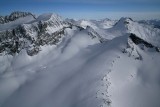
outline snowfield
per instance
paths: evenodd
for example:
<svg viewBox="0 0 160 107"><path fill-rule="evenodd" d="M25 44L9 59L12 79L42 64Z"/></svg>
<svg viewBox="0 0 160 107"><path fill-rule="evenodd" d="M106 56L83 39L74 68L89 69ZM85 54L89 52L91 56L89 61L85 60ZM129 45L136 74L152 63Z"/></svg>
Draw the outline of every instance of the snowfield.
<svg viewBox="0 0 160 107"><path fill-rule="evenodd" d="M25 48L18 53L11 55L4 52L0 53L0 107L160 107L160 65L159 67L160 59L160 54L159 50L160 45L160 41L159 37L160 29L152 27L147 24L141 24L132 20L129 18L123 18L115 23L115 21L107 20L109 26L107 27L106 21L101 21L105 23L105 27L99 27L100 25L95 24L91 21L78 21L75 23L68 22L73 26L66 28L66 24L61 24L62 20L58 15L44 14L33 20L32 18L27 21L22 23L24 26L26 22L30 30L30 24L36 26L37 20L51 23L47 31L52 33L62 28L64 29L64 33L58 43L53 45L40 45L41 50L35 55L31 56L27 54ZM11 29L20 24L21 17L15 21L0 25L0 33L7 29ZM136 35L135 41L131 37L131 33ZM52 26L55 21L61 25L56 26ZM36 32L30 32L28 31L33 37ZM15 24L14 27L9 26L13 24ZM24 19L29 17L27 15Z"/></svg>

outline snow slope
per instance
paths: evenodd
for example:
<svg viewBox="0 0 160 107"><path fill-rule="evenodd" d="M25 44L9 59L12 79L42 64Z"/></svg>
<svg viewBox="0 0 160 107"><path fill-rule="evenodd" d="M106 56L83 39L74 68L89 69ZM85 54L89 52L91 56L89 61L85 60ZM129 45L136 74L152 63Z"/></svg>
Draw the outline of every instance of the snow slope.
<svg viewBox="0 0 160 107"><path fill-rule="evenodd" d="M105 18L107 19L95 20L86 20L84 19L76 21L77 20L70 19L66 19L66 21L75 25L77 25L83 27L85 30L87 27L87 26L91 27L93 29L99 34L103 37L109 39L111 38L107 36L110 35L106 32L107 30L108 29L113 27L117 21L116 20L112 20Z"/></svg>
<svg viewBox="0 0 160 107"><path fill-rule="evenodd" d="M160 45L159 43L160 39L160 29L152 27L152 26L146 24L142 24L132 20L131 18L121 18L113 27L106 30L105 32L107 35L106 37L111 39L116 37L118 36L122 36L126 34L127 33L133 33L137 35L139 37L149 42L150 43L154 44L154 45L159 47ZM109 38L108 36L109 34Z"/></svg>
<svg viewBox="0 0 160 107"><path fill-rule="evenodd" d="M33 56L29 56L25 50L20 51L20 53L13 56L9 55L0 55L0 107L72 107L159 107L160 105L159 98L160 100L160 71L159 73L160 67L159 65L160 61L160 53L154 47L146 45L150 43L154 46L159 46L158 39L154 42L153 40L158 37L159 29L155 29L146 25L148 27L142 27L144 26L128 19L125 23L126 19L122 18L121 21L111 28L104 30L108 35L104 35L97 33L95 29L88 26L85 30L74 25L71 27L64 28L64 34L56 45L41 45L41 51ZM41 16L41 18L48 22L52 15L46 14ZM137 37L134 41L130 33L134 33ZM154 29L154 36L147 33ZM139 36L140 40L137 39Z"/></svg>
<svg viewBox="0 0 160 107"><path fill-rule="evenodd" d="M127 41L127 37L123 36L112 40L112 41L100 44L100 43L90 46L85 47L80 45L81 43L75 44L76 46L69 45L63 53L55 53L59 50L53 52L52 47L48 53L42 54L46 57L40 57L40 54L34 57L28 57L23 53L19 54L14 60L13 58L14 63L12 63L1 77L0 87L1 97L1 107L8 107L12 106L17 107L45 107L43 106L51 107L53 106L60 107L64 106L69 107L86 107L90 106L95 107L103 105L107 107L107 104L111 102L110 106L111 105L117 107L134 107L136 104L136 107L140 107L143 105L146 107L154 106L155 107L159 107L159 87L160 89L159 80L159 68L158 64L160 60L159 53L154 53L150 52L146 53L142 52L143 54L143 61L137 60L122 53L121 49L125 47ZM80 47L80 51L75 55L72 54L76 52L78 47ZM63 57L66 56L72 55L67 60ZM73 40L70 44L74 43L74 38ZM147 65L147 68L143 67Z"/></svg>

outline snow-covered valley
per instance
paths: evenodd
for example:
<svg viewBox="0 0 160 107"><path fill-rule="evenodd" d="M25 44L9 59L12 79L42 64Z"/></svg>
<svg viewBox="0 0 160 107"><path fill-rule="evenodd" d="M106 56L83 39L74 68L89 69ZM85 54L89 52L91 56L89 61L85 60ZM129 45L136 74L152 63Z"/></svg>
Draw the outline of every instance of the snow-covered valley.
<svg viewBox="0 0 160 107"><path fill-rule="evenodd" d="M33 17L34 15L22 14L22 12L16 20L5 23L4 22L0 24L0 107L160 107L160 65L159 67L160 59L160 29L146 23L140 23L129 18L122 18L118 21L108 19L100 20L82 20L64 19L56 14L44 14L37 17Z"/></svg>

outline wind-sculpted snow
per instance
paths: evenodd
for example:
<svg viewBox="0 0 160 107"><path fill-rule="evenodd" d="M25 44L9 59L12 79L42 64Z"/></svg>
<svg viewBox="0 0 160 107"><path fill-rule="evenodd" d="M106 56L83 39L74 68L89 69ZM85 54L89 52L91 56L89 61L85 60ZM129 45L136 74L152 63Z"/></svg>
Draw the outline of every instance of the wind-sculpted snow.
<svg viewBox="0 0 160 107"><path fill-rule="evenodd" d="M88 24L86 27L80 25L73 21L67 22L70 20L64 20L57 15L51 14L44 14L28 23L19 25L18 27L10 28L6 31L1 31L0 42L0 86L0 107L159 107L160 105L159 98L160 100L160 69L159 62L160 64L159 39L159 29L153 27L148 25L138 23L129 18L121 18L116 24L109 28L100 28L96 29ZM23 44L16 46L17 41ZM29 52L33 52L35 54L30 54ZM7 52L13 53L11 55Z"/></svg>

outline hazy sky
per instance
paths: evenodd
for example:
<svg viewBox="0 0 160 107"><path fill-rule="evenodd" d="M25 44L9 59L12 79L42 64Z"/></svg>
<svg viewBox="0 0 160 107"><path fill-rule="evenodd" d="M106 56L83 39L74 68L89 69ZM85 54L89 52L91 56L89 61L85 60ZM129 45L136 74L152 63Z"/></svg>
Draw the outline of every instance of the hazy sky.
<svg viewBox="0 0 160 107"><path fill-rule="evenodd" d="M121 17L131 17L137 19L160 19L160 0L0 0L0 15L5 15L10 13L13 11L28 11L38 14L49 12L57 13L64 17L79 19L83 18L92 19L110 18L117 19Z"/></svg>

